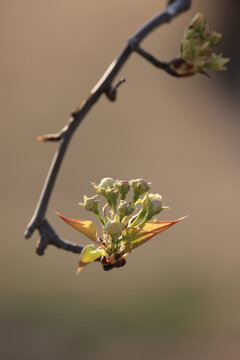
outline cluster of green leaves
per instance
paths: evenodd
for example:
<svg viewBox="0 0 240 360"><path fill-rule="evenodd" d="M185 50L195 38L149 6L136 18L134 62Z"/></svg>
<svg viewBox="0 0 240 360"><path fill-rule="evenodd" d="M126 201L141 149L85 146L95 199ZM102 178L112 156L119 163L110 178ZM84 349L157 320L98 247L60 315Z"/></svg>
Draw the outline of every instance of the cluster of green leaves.
<svg viewBox="0 0 240 360"><path fill-rule="evenodd" d="M163 222L149 221L167 207L162 204L162 199L161 195L148 193L151 184L143 179L139 179L127 181L116 181L111 178L103 178L99 185L92 184L98 194L91 197L84 196L84 202L78 203L87 210L95 214L102 224L102 237L97 237L97 230L95 226L91 221L70 219L58 214L68 224L84 234L98 245L97 249L93 244L85 246L80 256L78 272L86 265L98 259L102 262L104 270L109 270L115 267L121 267L126 263L125 256L129 255L131 251L143 244L154 236L167 229L180 220L168 221ZM99 197L103 197L105 202L101 213L99 209ZM129 201L126 197L130 197Z"/></svg>
<svg viewBox="0 0 240 360"><path fill-rule="evenodd" d="M230 60L221 56L223 55L214 53L213 48L221 43L222 36L221 34L211 29L205 20L203 14L199 13L198 12L192 20L185 33L181 44L180 53L180 58L174 59L170 65L172 70L179 76L188 76L197 73L202 73L206 74L205 69L222 70L226 70L225 64Z"/></svg>

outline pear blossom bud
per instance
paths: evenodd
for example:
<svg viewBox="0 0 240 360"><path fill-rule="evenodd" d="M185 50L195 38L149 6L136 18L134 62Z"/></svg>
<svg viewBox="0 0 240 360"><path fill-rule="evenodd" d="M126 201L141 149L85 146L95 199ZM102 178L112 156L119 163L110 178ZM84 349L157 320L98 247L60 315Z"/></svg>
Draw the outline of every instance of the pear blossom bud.
<svg viewBox="0 0 240 360"><path fill-rule="evenodd" d="M133 207L132 203L128 203L127 201L121 201L118 208L118 213L120 216L121 217L129 216L130 215L134 212L135 208Z"/></svg>
<svg viewBox="0 0 240 360"><path fill-rule="evenodd" d="M85 194L84 199L84 203L79 203L79 205L84 207L87 211L90 211L96 214L97 213L99 213L98 206L99 200L95 200L97 199L97 195L88 198Z"/></svg>
<svg viewBox="0 0 240 360"><path fill-rule="evenodd" d="M118 238L120 235L122 231L125 226L123 223L117 221L113 221L109 220L105 223L104 231L105 229L105 232L114 238Z"/></svg>
<svg viewBox="0 0 240 360"><path fill-rule="evenodd" d="M109 186L109 188L113 188L114 184L115 184L115 180L111 178L103 178L100 183L99 185L93 184L94 187L97 193L105 197L106 197L106 190Z"/></svg>
<svg viewBox="0 0 240 360"><path fill-rule="evenodd" d="M118 181L115 185L115 186L119 191L120 195L120 199L123 200L125 200L126 196L130 189L130 185L128 181Z"/></svg>
<svg viewBox="0 0 240 360"><path fill-rule="evenodd" d="M149 194L144 198L143 205L143 209L144 207L147 211L147 217L149 221L154 215L156 215L162 211L163 207L162 203L162 199L161 195L157 194Z"/></svg>
<svg viewBox="0 0 240 360"><path fill-rule="evenodd" d="M110 207L111 207L116 211L117 202L119 194L118 190L114 188L110 188L108 185L108 188L106 190L106 198Z"/></svg>
<svg viewBox="0 0 240 360"><path fill-rule="evenodd" d="M109 178L103 178L98 186L99 188L103 187L101 188L107 189L109 185L110 188L113 187L116 181L114 179L107 177Z"/></svg>
<svg viewBox="0 0 240 360"><path fill-rule="evenodd" d="M140 196L147 192L150 188L150 183L143 179L137 179L135 180L131 180L130 183L132 185L134 194L133 201L134 203L138 200Z"/></svg>

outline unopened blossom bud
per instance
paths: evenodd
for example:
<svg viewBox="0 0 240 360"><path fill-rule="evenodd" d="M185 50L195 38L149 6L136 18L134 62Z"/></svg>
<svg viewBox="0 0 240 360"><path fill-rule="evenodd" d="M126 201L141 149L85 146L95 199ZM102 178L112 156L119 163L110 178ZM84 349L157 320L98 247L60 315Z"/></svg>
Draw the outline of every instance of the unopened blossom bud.
<svg viewBox="0 0 240 360"><path fill-rule="evenodd" d="M133 213L135 209L132 204L133 203L130 203L126 201L121 201L118 208L118 213L121 218L123 218L123 217L131 215Z"/></svg>
<svg viewBox="0 0 240 360"><path fill-rule="evenodd" d="M115 182L115 180L111 178L103 178L99 184L100 185L93 184L94 187L97 193L105 197L106 197L106 190L108 187L111 188L114 186Z"/></svg>
<svg viewBox="0 0 240 360"><path fill-rule="evenodd" d="M147 192L150 188L150 183L143 179L138 179L134 180L131 180L130 183L132 185L134 194L133 200L133 204L134 203L138 200L140 196Z"/></svg>
<svg viewBox="0 0 240 360"><path fill-rule="evenodd" d="M157 194L149 194L146 201L147 212L147 216L149 220L150 219L155 215L156 215L162 211L163 207L162 203L162 199L161 195Z"/></svg>
<svg viewBox="0 0 240 360"><path fill-rule="evenodd" d="M122 231L125 226L123 223L117 221L113 221L109 220L105 223L104 231L105 229L105 232L114 238L118 238L120 235Z"/></svg>
<svg viewBox="0 0 240 360"><path fill-rule="evenodd" d="M120 195L120 199L123 200L125 200L126 196L130 189L130 185L128 181L118 181L115 185L115 186L119 191Z"/></svg>
<svg viewBox="0 0 240 360"><path fill-rule="evenodd" d="M110 188L113 187L116 181L114 179L107 177L109 178L103 178L98 186L99 188L103 187L101 188L107 189L109 186Z"/></svg>
<svg viewBox="0 0 240 360"><path fill-rule="evenodd" d="M98 206L99 200L97 200L97 195L88 198L85 194L84 199L84 203L79 203L79 205L84 207L87 211L90 211L96 214L97 213L99 213Z"/></svg>
<svg viewBox="0 0 240 360"><path fill-rule="evenodd" d="M113 208L116 213L117 200L118 200L119 193L117 189L108 187L106 190L106 198L109 205L109 206Z"/></svg>

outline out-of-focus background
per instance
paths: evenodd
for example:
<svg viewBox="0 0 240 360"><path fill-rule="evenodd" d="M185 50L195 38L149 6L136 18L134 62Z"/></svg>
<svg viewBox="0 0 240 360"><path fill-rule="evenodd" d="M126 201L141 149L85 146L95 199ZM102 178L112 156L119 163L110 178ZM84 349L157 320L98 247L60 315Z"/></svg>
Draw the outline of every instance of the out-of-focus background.
<svg viewBox="0 0 240 360"><path fill-rule="evenodd" d="M105 273L97 263L88 267L78 276L74 276L79 256L50 247L42 258L35 254L37 231L29 241L22 238L25 228L32 215L57 144L35 142L38 135L57 131L65 125L72 109L83 101L130 36L148 19L165 7L164 0L100 1L61 0L23 1L5 0L0 4L1 42L0 72L1 80L1 182L0 319L1 359L108 359L113 358L187 360L208 360L239 359L240 343L240 287L239 282L240 260L239 227L240 179L239 156L240 73L239 68L239 22L240 8L238 2L194 0L191 10L154 32L141 44L161 60L169 60L177 55L182 34L192 16L199 11L203 12L213 28L225 34L220 50L231 59L228 72L212 73L213 81L201 76L184 79L176 79L158 70L134 54L119 74L128 80L120 89L117 103L111 103L103 96L75 133L61 169L48 210L48 217L58 234L72 242L87 244L85 238L58 219L54 212L55 208L66 216L87 219L88 215L78 204L84 194L94 195L91 182L98 182L105 176L121 179L144 178L152 182L152 191L161 193L172 210L161 215L161 219L172 219L189 214L189 218L139 249L129 258L125 267Z"/></svg>

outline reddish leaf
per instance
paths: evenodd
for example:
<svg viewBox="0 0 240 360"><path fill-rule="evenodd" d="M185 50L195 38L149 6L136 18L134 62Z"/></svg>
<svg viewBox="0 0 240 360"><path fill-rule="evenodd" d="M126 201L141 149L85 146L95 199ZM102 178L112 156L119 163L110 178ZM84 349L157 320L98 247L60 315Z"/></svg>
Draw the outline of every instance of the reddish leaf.
<svg viewBox="0 0 240 360"><path fill-rule="evenodd" d="M125 249L125 252L129 252L134 249L138 247L148 241L153 237L166 230L175 224L182 220L186 218L187 217L184 217L179 219L171 221L153 222L148 222L144 225L142 229L134 228L127 228L123 233L123 237L126 242L127 245Z"/></svg>
<svg viewBox="0 0 240 360"><path fill-rule="evenodd" d="M72 219L65 217L57 212L56 212L58 216L68 224L77 230L85 235L93 241L96 242L97 236L97 230L95 226L92 221Z"/></svg>

